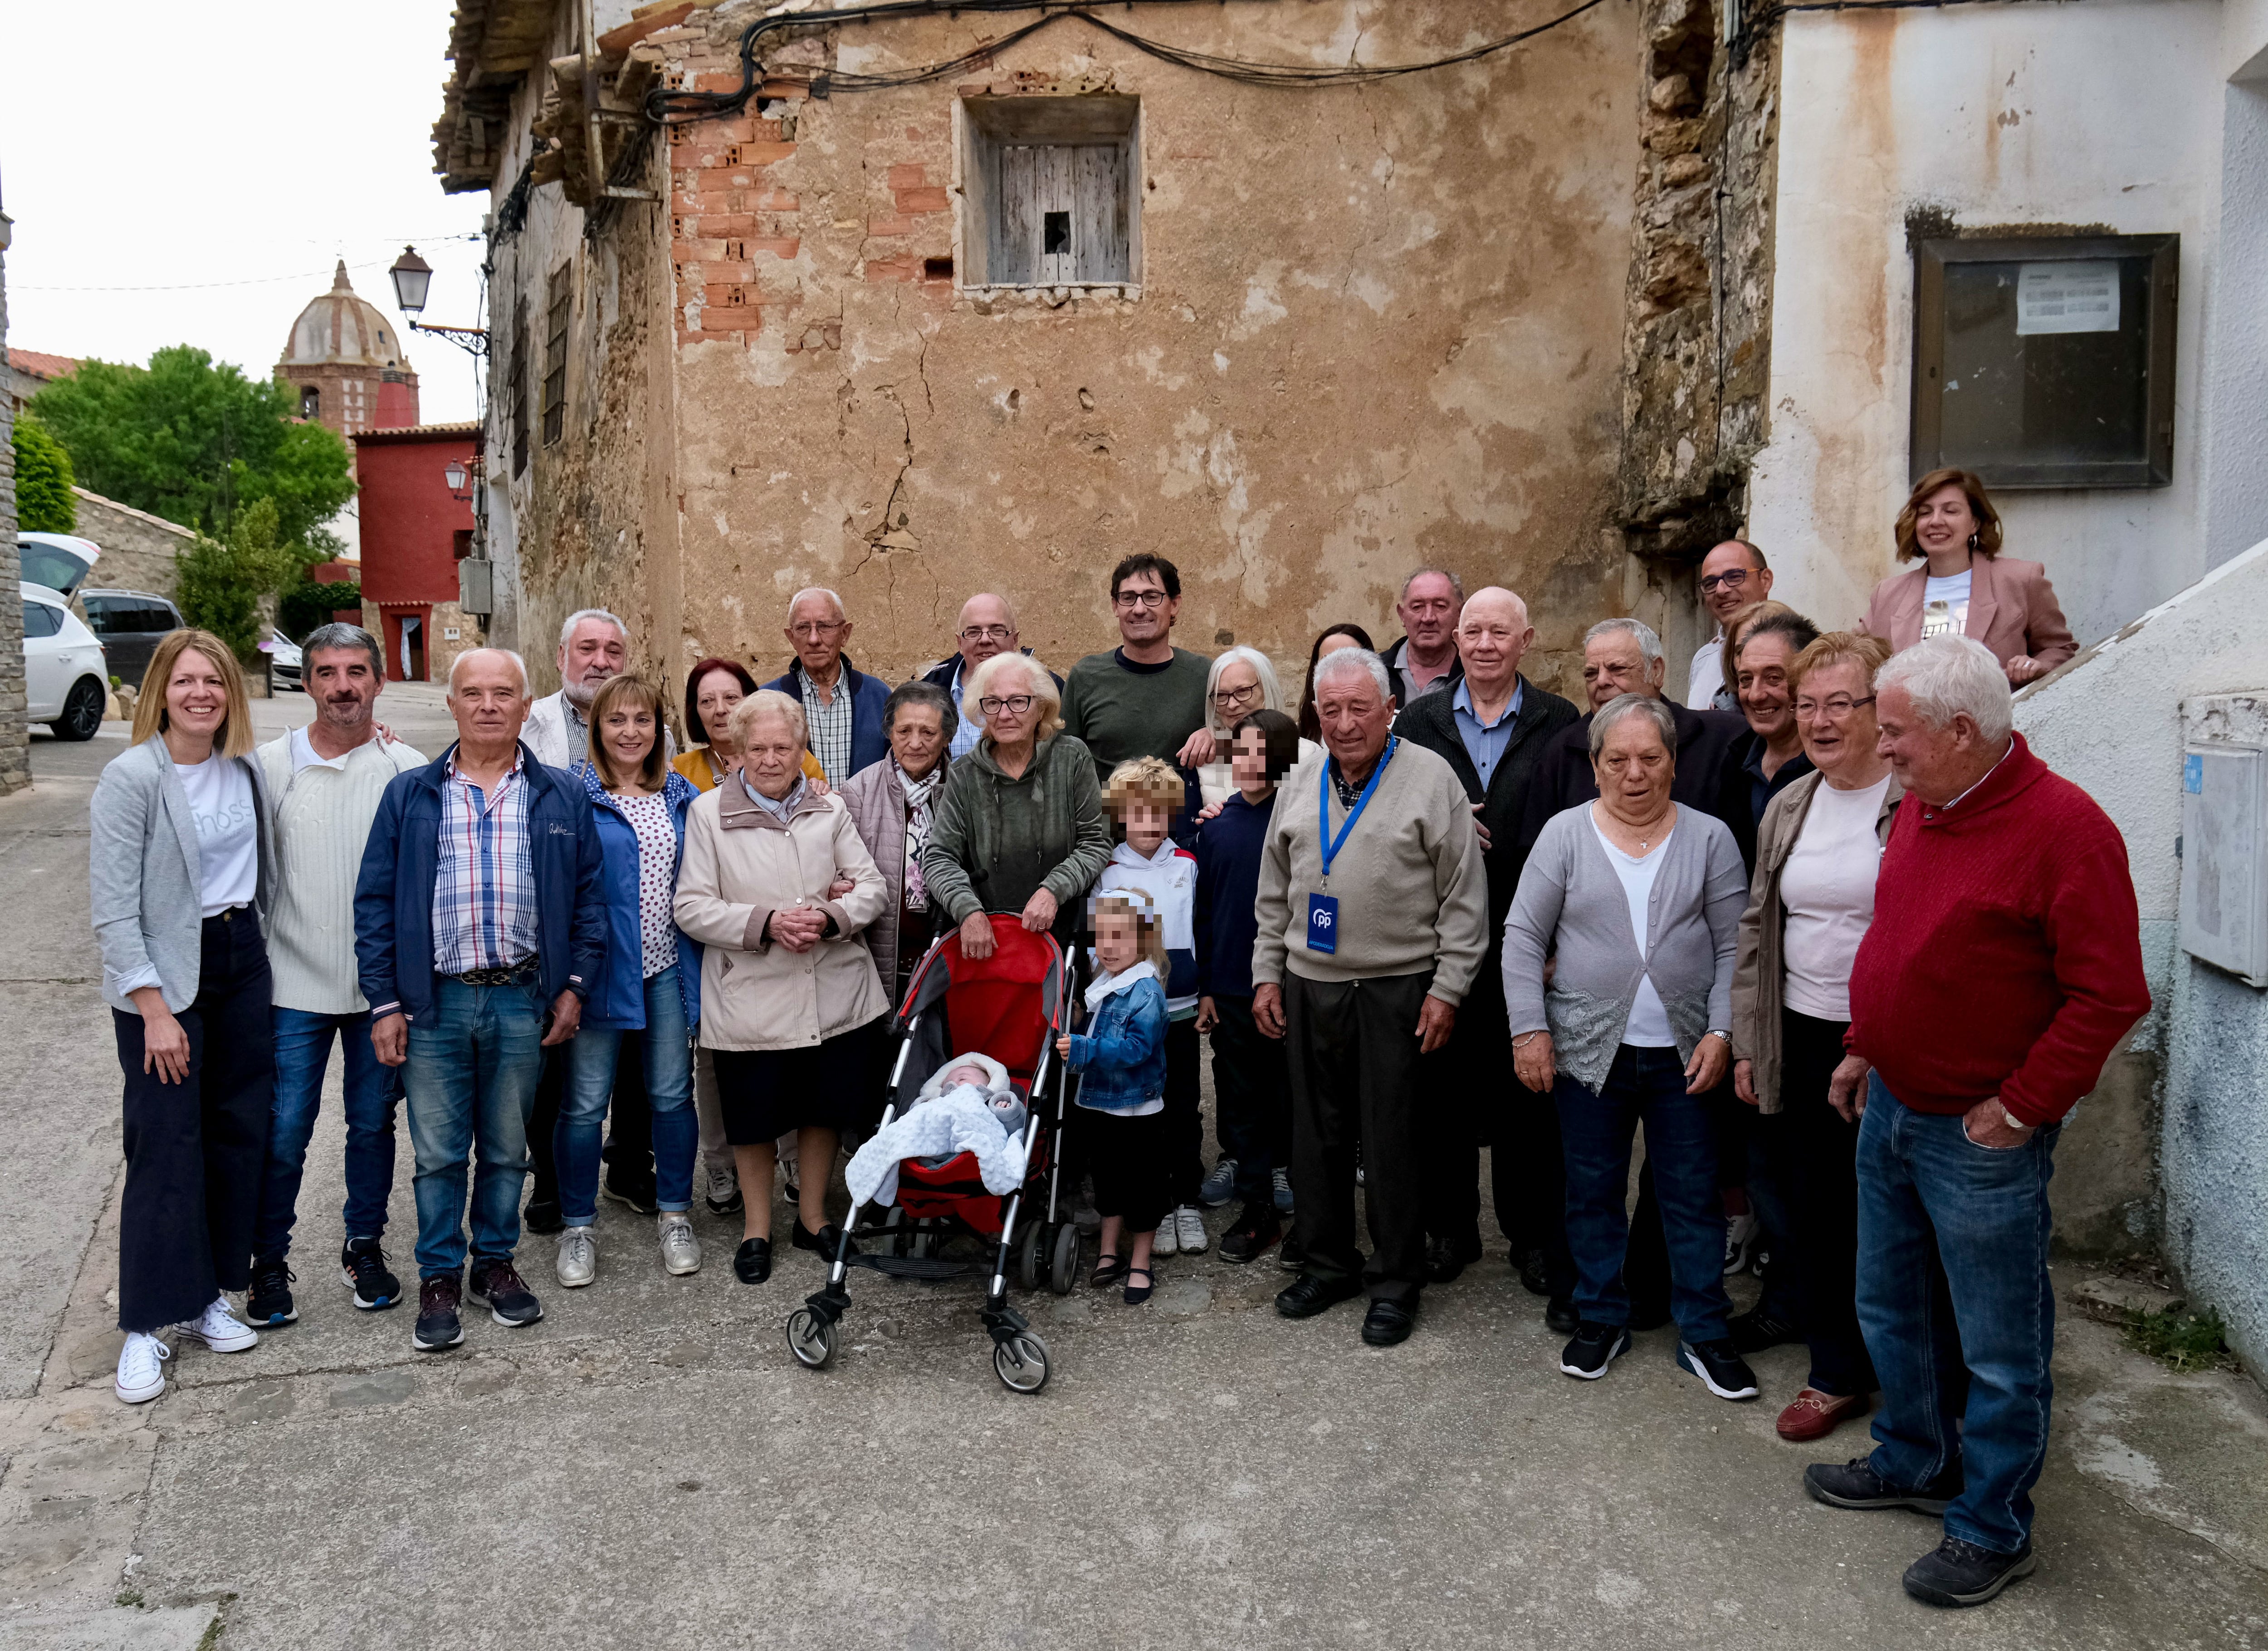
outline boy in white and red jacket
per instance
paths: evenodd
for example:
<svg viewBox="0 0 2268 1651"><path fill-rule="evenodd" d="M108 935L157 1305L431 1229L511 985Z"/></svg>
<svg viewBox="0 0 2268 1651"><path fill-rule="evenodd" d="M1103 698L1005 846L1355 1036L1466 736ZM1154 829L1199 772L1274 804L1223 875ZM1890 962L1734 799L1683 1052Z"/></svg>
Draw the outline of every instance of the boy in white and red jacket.
<svg viewBox="0 0 2268 1651"><path fill-rule="evenodd" d="M1172 766L1152 756L1119 763L1104 787L1104 806L1125 833L1095 883L1093 898L1116 891L1138 891L1148 896L1160 920L1168 965L1165 984L1168 1014L1165 1111L1172 1124L1169 1192L1174 1208L1157 1230L1154 1254L1204 1253L1210 1242L1197 1199L1203 1170L1195 918L1197 864L1192 853L1175 844L1171 832L1187 797L1182 778Z"/></svg>

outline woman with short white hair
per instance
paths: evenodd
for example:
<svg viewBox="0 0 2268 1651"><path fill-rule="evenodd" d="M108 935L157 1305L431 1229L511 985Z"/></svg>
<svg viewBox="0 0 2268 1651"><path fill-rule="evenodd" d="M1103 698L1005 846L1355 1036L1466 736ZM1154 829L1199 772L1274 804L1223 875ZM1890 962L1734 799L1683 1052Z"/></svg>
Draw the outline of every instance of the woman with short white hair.
<svg viewBox="0 0 2268 1651"><path fill-rule="evenodd" d="M961 712L983 728L975 749L953 764L920 864L935 911L960 927L964 955L983 960L995 949L990 913L1014 913L1030 932L1051 932L1066 943L1082 922L1082 899L1108 859L1112 846L1093 757L1083 741L1063 732L1060 694L1044 665L1020 652L989 658L967 677Z"/></svg>
<svg viewBox="0 0 2268 1651"><path fill-rule="evenodd" d="M1261 710L1285 711L1278 680L1271 661L1257 649L1241 645L1230 648L1212 660L1207 684L1207 731L1211 734L1219 760L1201 765L1196 770L1207 818L1239 790L1231 763L1232 730L1241 719ZM1314 742L1302 739L1299 760L1304 761L1322 748Z"/></svg>
<svg viewBox="0 0 2268 1651"><path fill-rule="evenodd" d="M841 1235L825 1218L827 1174L843 1131L871 1125L880 1103L871 1080L873 1036L889 1006L861 933L887 909L887 888L839 794L819 795L801 772L807 726L798 699L769 689L748 696L731 712L730 734L742 756L738 771L690 807L674 912L680 928L703 946L700 1040L712 1056L727 1137L734 1150L744 1194L744 1237L733 1265L743 1283L761 1284L771 1271L771 1198L755 1193L773 1185L777 1136L797 1131L800 1163L811 1167L798 1203L794 1246L834 1257Z"/></svg>

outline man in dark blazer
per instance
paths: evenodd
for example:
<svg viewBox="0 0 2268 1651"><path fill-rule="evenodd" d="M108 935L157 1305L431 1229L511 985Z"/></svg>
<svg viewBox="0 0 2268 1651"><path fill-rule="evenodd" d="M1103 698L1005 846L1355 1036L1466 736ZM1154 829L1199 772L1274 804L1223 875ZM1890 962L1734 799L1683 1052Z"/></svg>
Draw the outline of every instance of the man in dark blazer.
<svg viewBox="0 0 2268 1651"><path fill-rule="evenodd" d="M1510 590L1490 586L1467 598L1454 633L1461 671L1445 689L1411 699L1396 721L1396 734L1447 760L1471 802L1484 851L1490 907L1489 950L1461 1009L1449 1051L1458 1077L1440 1093L1427 1194L1428 1275L1432 1282L1447 1283L1479 1256L1478 1150L1484 1138L1492 1140L1491 1182L1498 1222L1530 1288L1552 1297L1555 1309L1572 1294L1574 1275L1565 1237L1563 1172L1557 1117L1547 1100L1501 1081L1510 1047L1502 984L1501 933L1528 851L1520 830L1540 761L1560 729L1577 721L1575 706L1520 676L1519 662L1535 638L1525 604Z"/></svg>

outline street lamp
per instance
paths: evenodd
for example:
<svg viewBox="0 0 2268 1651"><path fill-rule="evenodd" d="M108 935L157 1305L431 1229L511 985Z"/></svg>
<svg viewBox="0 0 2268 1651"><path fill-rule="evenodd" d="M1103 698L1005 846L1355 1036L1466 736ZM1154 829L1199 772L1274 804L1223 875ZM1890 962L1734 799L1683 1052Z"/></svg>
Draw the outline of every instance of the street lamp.
<svg viewBox="0 0 2268 1651"><path fill-rule="evenodd" d="M488 352L488 336L486 329L423 324L416 318L425 306L432 276L431 267L417 254L414 247L406 247L403 254L389 269L398 304L410 329L438 335L480 357Z"/></svg>
<svg viewBox="0 0 2268 1651"><path fill-rule="evenodd" d="M453 497L462 498L468 497L464 490L469 474L461 461L452 460L445 470L445 477Z"/></svg>

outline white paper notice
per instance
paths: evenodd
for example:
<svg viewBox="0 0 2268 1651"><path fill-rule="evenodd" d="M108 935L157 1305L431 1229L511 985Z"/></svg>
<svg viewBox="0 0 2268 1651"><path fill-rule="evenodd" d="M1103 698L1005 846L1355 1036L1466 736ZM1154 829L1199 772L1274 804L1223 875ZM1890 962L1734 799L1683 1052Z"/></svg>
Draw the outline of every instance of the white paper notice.
<svg viewBox="0 0 2268 1651"><path fill-rule="evenodd" d="M2119 267L2114 261L2026 262L2019 267L2016 335L2117 332L2120 318Z"/></svg>

